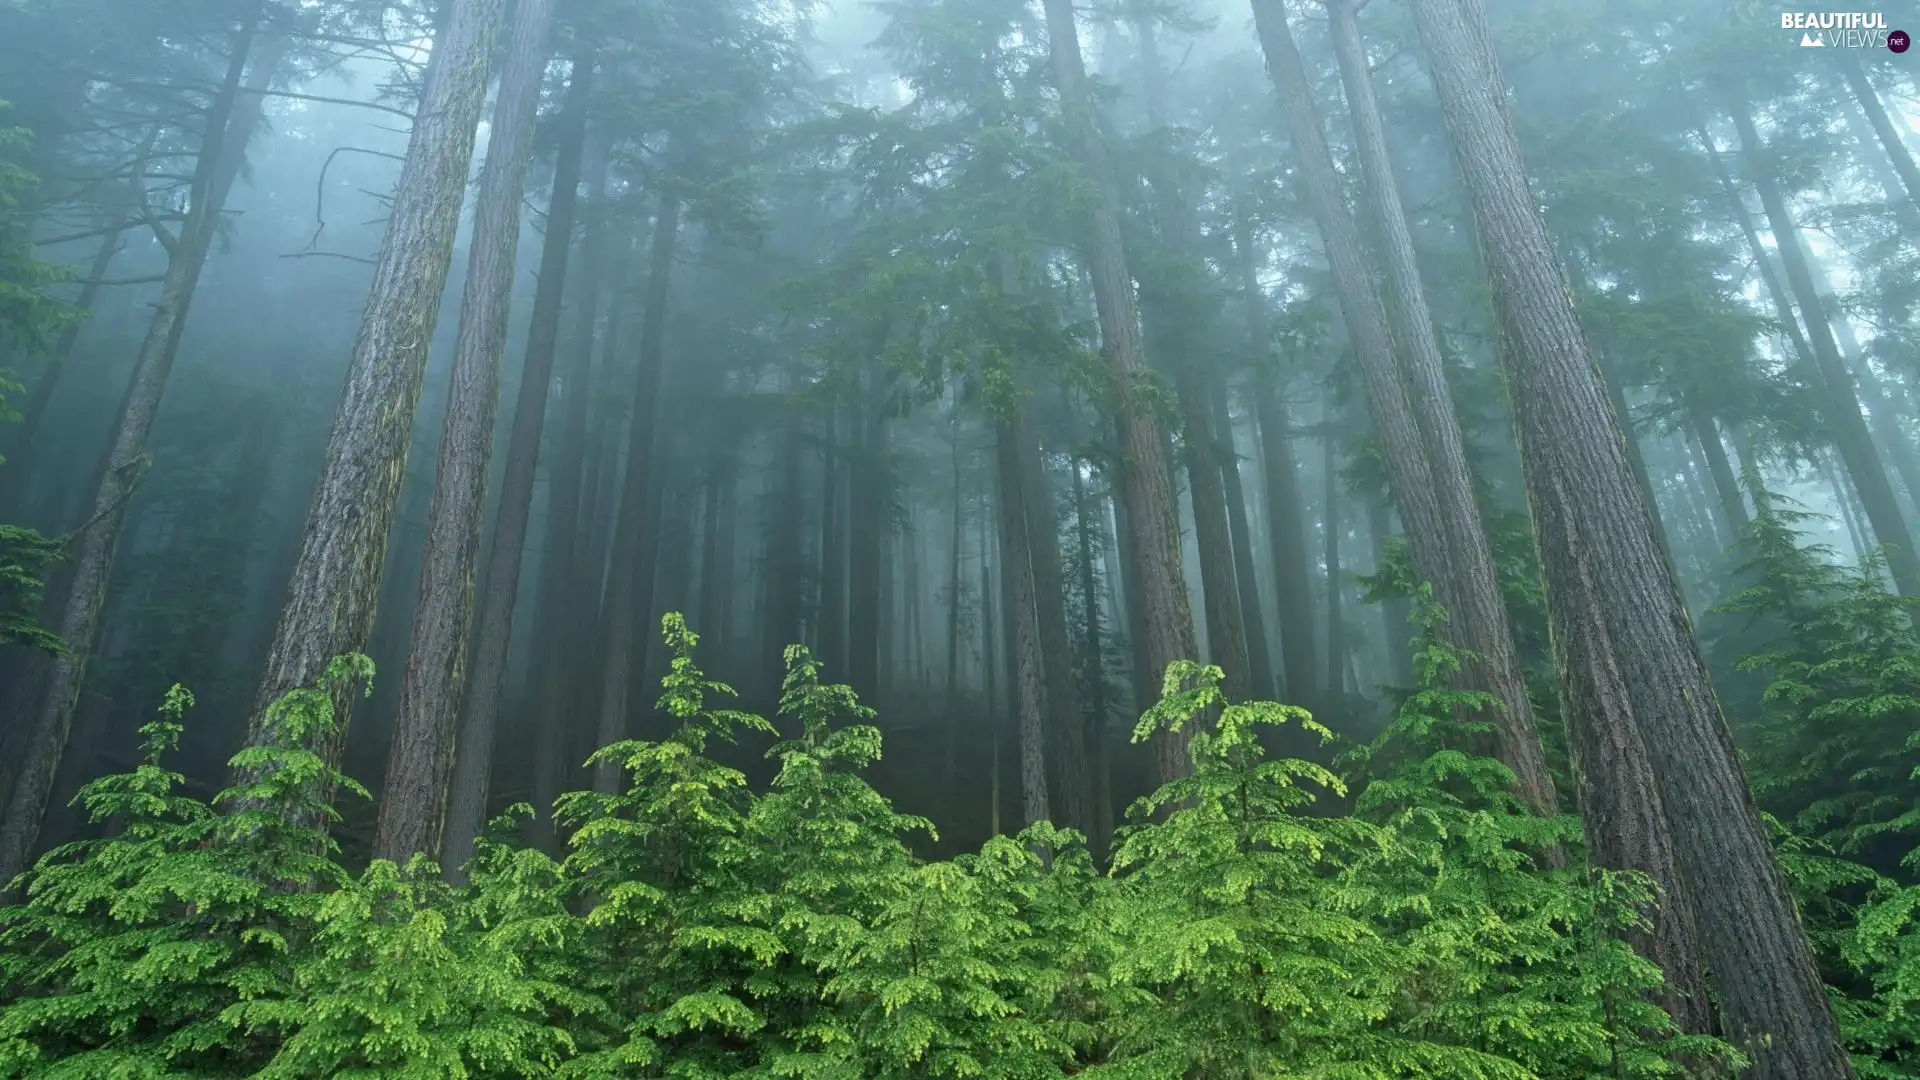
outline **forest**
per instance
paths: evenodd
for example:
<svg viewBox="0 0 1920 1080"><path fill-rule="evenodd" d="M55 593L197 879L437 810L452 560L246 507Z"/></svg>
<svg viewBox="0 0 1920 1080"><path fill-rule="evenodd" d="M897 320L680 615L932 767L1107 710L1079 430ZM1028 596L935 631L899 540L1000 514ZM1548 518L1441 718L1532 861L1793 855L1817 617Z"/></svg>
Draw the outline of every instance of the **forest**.
<svg viewBox="0 0 1920 1080"><path fill-rule="evenodd" d="M1890 1080L1920 1077L1920 73L1901 13L1809 13L1691 0L0 0L0 1079L669 1077L675 1080Z"/></svg>

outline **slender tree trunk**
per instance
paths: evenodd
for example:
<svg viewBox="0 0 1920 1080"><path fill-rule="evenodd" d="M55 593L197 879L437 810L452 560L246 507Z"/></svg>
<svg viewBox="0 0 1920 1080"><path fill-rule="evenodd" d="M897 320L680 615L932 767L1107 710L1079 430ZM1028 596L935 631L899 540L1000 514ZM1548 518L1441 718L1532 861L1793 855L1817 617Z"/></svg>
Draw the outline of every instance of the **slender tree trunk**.
<svg viewBox="0 0 1920 1080"><path fill-rule="evenodd" d="M849 654L847 661L848 682L863 700L872 701L880 689L881 616L882 609L881 578L884 571L882 537L887 525L883 520L886 497L882 486L886 477L881 457L885 443L885 421L871 392L862 399L855 429L859 433L850 468L849 546L850 572L847 626ZM884 337L874 350L877 355L884 344Z"/></svg>
<svg viewBox="0 0 1920 1080"><path fill-rule="evenodd" d="M474 614L474 584L521 227L520 214L541 86L547 64L554 0L516 0L492 121L487 156L478 197L433 497L429 508L419 590L374 837L373 855L403 865L416 852L438 858L454 763L455 729L464 695ZM528 498L505 526L493 553L488 596L504 611L497 622L509 625L526 529ZM491 763L492 708L477 736L487 757L468 756L479 767L468 787L484 790ZM543 364L529 365L521 382L551 383L552 342L540 342ZM506 642L482 639L500 654L488 657L491 697L497 700ZM544 416L545 400L532 403L536 427ZM509 466L531 474L531 465L509 460ZM567 245L564 234L558 243L563 266ZM471 850L450 853L464 862ZM557 328L557 309L548 320ZM472 839L460 836L463 850Z"/></svg>
<svg viewBox="0 0 1920 1080"><path fill-rule="evenodd" d="M1225 379L1213 379L1208 389L1214 447L1222 477L1232 547L1234 571L1248 657L1248 697L1266 701L1274 697L1272 658L1260 596L1248 512Z"/></svg>
<svg viewBox="0 0 1920 1080"><path fill-rule="evenodd" d="M1044 677L1046 682L1048 753L1050 768L1049 800L1056 804L1064 825L1091 836L1095 828L1092 781L1085 738L1085 718L1082 711L1065 606L1066 593L1059 542L1059 529L1052 491L1041 456L1041 447L1029 415L1023 410L1008 423L1004 434L1011 436L1017 474L1013 490L1024 513L1029 568L1033 581Z"/></svg>
<svg viewBox="0 0 1920 1080"><path fill-rule="evenodd" d="M1411 650L1411 603L1405 596L1395 596L1381 603L1381 617L1392 678L1402 684L1411 685L1413 670ZM1375 573L1380 573L1386 565L1389 538L1391 534L1390 509L1385 500L1369 498L1367 502L1369 532L1373 550Z"/></svg>
<svg viewBox="0 0 1920 1080"><path fill-rule="evenodd" d="M1687 419L1692 435L1702 450L1717 499L1716 504L1723 525L1736 542L1750 523L1746 505L1715 421L1711 414L1688 394Z"/></svg>
<svg viewBox="0 0 1920 1080"><path fill-rule="evenodd" d="M1105 357L1111 369L1131 553L1137 564L1145 685L1156 687L1169 664L1197 657L1193 620L1181 568L1178 523L1160 425L1136 386L1146 371L1134 291L1121 235L1118 193L1095 119L1071 0L1044 0L1053 71L1076 156L1096 187L1086 264L1093 281ZM1188 732L1160 734L1154 744L1156 771L1163 782L1191 774Z"/></svg>
<svg viewBox="0 0 1920 1080"><path fill-rule="evenodd" d="M843 471L839 434L841 410L837 401L826 411L821 459L822 467L822 490L820 540L820 596L818 622L819 656L830 671L844 671L846 648L846 585L847 549L842 539L842 525L845 519L840 483Z"/></svg>
<svg viewBox="0 0 1920 1080"><path fill-rule="evenodd" d="M1001 808L1002 790L1000 734L1001 730L997 646L994 630L998 613L995 606L991 565L992 545L987 534L987 526L983 516L980 539L981 563L979 588L982 600L981 619L981 648L985 719L989 734L989 806L990 836L1002 836Z"/></svg>
<svg viewBox="0 0 1920 1080"><path fill-rule="evenodd" d="M1327 7L1330 29L1346 92L1364 182L1381 236L1386 272L1386 312L1402 346L1413 409L1436 486L1453 582L1442 591L1449 615L1448 634L1458 639L1472 658L1463 672L1469 686L1491 692L1500 703L1494 717L1498 757L1515 772L1517 793L1538 813L1557 814L1557 797L1540 742L1483 521L1432 318L1418 272L1416 254L1394 174L1384 129L1356 22L1354 0L1331 0Z"/></svg>
<svg viewBox="0 0 1920 1080"><path fill-rule="evenodd" d="M1906 199L1913 210L1920 211L1920 170L1892 122L1878 94L1870 82L1858 57L1850 50L1842 50L1841 71L1867 120L1879 140L1888 160L1904 185ZM1903 193L1889 190L1885 193L1891 201Z"/></svg>
<svg viewBox="0 0 1920 1080"><path fill-rule="evenodd" d="M1683 892L1666 898L1676 912L1690 900L1730 1035L1754 1058L1754 1080L1833 1080L1853 1077L1813 957L1754 803L1670 566L1659 550L1650 513L1624 452L1624 436L1580 327L1567 280L1526 177L1484 8L1477 0L1411 0L1485 254L1501 341L1500 355L1514 407L1562 678L1563 713L1575 738L1610 741L1617 750L1583 759L1590 777L1601 758L1616 766L1632 760L1616 748L1642 739L1664 811L1641 799L1654 834L1666 815Z"/></svg>
<svg viewBox="0 0 1920 1080"><path fill-rule="evenodd" d="M1311 707L1318 704L1318 674L1301 494L1291 440L1291 424L1280 396L1268 332L1265 295L1259 284L1252 224L1243 204L1235 204L1235 244L1256 367L1253 391L1265 489L1265 504L1277 602L1283 686L1276 689L1291 702Z"/></svg>
<svg viewBox="0 0 1920 1080"><path fill-rule="evenodd" d="M1322 512L1325 577L1325 629L1327 648L1327 685L1330 702L1338 702L1348 690L1345 678L1347 646L1342 614L1343 573L1341 566L1341 534L1339 473L1340 459L1334 427L1333 410L1329 404L1324 416L1323 450L1324 458Z"/></svg>
<svg viewBox="0 0 1920 1080"><path fill-rule="evenodd" d="M599 747L625 739L630 695L634 678L643 670L653 628L640 625L651 616L655 569L647 540L654 475L654 458L661 445L658 435L658 398L665 358L665 336L682 207L677 195L662 195L650 252L646 298L628 437L626 472L615 525L603 634L607 650L601 673L602 683L597 732ZM604 793L618 792L623 773L618 762L604 761L594 770L594 790Z"/></svg>
<svg viewBox="0 0 1920 1080"><path fill-rule="evenodd" d="M207 111L189 197L189 209L178 236L171 241L168 266L155 309L120 407L107 453L98 471L88 517L69 542L72 571L54 630L70 651L59 655L37 655L28 661L29 706L4 818L0 820L0 893L28 866L86 677L87 664L94 647L127 505L148 463L147 443L178 348L191 302L217 230L218 219L231 183L222 167L225 157L242 154L258 117L258 94L271 78L278 51L256 58L252 77L243 81L262 10L255 4L232 37L226 74Z"/></svg>
<svg viewBox="0 0 1920 1080"><path fill-rule="evenodd" d="M333 658L365 648L374 623L382 573L428 352L444 291L503 5L502 0L449 0L446 28L436 39L422 99L394 197L387 229L305 528L304 539L259 686L248 735L248 745L263 746L275 737L266 724L270 706L291 691L317 685ZM315 747L329 763L339 763L355 690L338 686L333 695L335 730Z"/></svg>
<svg viewBox="0 0 1920 1080"><path fill-rule="evenodd" d="M1113 828L1113 815L1108 738L1109 705L1106 694L1102 621L1094 559L1093 524L1080 461L1072 461L1073 492L1085 634L1084 677L1088 685L1090 711L1084 728L1093 774L1093 821L1089 841L1096 865L1105 865L1107 843Z"/></svg>
<svg viewBox="0 0 1920 1080"><path fill-rule="evenodd" d="M1854 332L1850 318L1841 305L1821 262L1812 255L1801 238L1795 237L1807 266L1849 374L1853 380L1872 436L1883 453L1907 496L1906 507L1909 511L1920 510L1920 455L1916 454L1915 445L1902 426L1902 414L1898 406L1889 400L1865 350Z"/></svg>
<svg viewBox="0 0 1920 1080"><path fill-rule="evenodd" d="M1880 544L1886 549L1887 567L1901 595L1920 596L1920 559L1888 475L1859 406L1857 389L1835 342L1830 323L1781 190L1771 169L1762 159L1762 147L1747 108L1736 103L1731 112L1755 186L1775 237L1788 281L1806 323L1805 329L1820 376L1823 409L1833 430L1834 443L1859 494L1862 506Z"/></svg>
<svg viewBox="0 0 1920 1080"><path fill-rule="evenodd" d="M1026 502L1021 493L1019 456L1014 425L1003 423L997 431L996 448L1000 542L1009 608L1014 686L1019 736L1023 824L1030 825L1052 820L1046 763L1048 690L1044 674Z"/></svg>

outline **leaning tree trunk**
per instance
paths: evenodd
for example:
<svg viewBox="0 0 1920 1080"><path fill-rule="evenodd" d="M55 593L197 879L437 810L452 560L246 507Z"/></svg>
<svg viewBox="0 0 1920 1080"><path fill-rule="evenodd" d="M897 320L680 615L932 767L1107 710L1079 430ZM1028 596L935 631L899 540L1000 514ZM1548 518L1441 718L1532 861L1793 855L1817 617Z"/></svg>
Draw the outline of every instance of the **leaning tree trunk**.
<svg viewBox="0 0 1920 1080"><path fill-rule="evenodd" d="M557 344L576 217L594 70L594 57L583 50L575 55L562 117L538 276L486 576L479 599L478 631L458 737L455 741L442 861L450 878L460 881L485 817L496 734ZM591 316L566 387L567 426L562 438L572 438L573 457L562 460L561 471L571 470L571 490L556 478L548 519L563 529L548 528L555 557L574 526L580 504L580 454L584 452L588 373L593 352ZM492 409L488 408L487 426L471 433L485 447L492 438ZM543 19L551 26L551 0L522 0L526 7L548 7ZM484 466L474 481L475 499L484 497ZM509 66L497 95L504 101L514 70ZM513 178L516 207L525 171L522 165ZM537 104L540 65L533 69L533 104ZM599 260L589 253L586 266L600 272ZM546 29L542 28L540 58L544 61ZM530 149L523 144L513 152L523 159ZM505 338L504 308L497 334ZM497 394L497 370L489 389ZM531 106L525 118L530 129L533 118ZM515 34L534 32L523 24Z"/></svg>
<svg viewBox="0 0 1920 1080"><path fill-rule="evenodd" d="M504 0L450 0L445 28L437 39L382 245L292 578L257 693L248 736L249 746L266 745L277 736L268 727L269 707L289 692L319 684L333 658L365 649L376 614L381 578L430 343L439 314ZM331 765L339 761L355 689L337 686L333 692L334 730L314 746Z"/></svg>
<svg viewBox="0 0 1920 1080"><path fill-rule="evenodd" d="M1231 539L1234 571L1247 650L1248 698L1270 701L1275 695L1268 635L1260 597L1246 495L1240 469L1240 456L1236 445L1227 385L1224 378L1215 378L1207 389L1213 451L1224 486L1224 496Z"/></svg>
<svg viewBox="0 0 1920 1080"><path fill-rule="evenodd" d="M1905 189L1904 194L1910 206L1920 212L1920 170L1893 123L1879 95L1869 80L1861 63L1852 50L1843 50L1841 57L1841 69L1848 85L1879 141L1883 150ZM1890 201L1899 197L1903 192L1889 190L1885 193Z"/></svg>
<svg viewBox="0 0 1920 1080"><path fill-rule="evenodd" d="M1177 515L1160 424L1139 385L1146 372L1135 294L1121 235L1118 194L1095 119L1071 0L1044 0L1052 66L1075 153L1095 186L1087 264L1093 283L1104 352L1112 377L1131 558L1136 559L1142 659L1148 668L1140 682L1147 687L1156 686L1171 663L1197 658L1194 626L1181 565ZM1191 775L1188 733L1162 733L1154 742L1156 772L1162 782Z"/></svg>
<svg viewBox="0 0 1920 1080"><path fill-rule="evenodd" d="M1502 365L1511 391L1562 678L1563 715L1584 734L1617 746L1637 736L1645 744L1686 892L1696 914L1705 957L1730 1036L1752 1057L1755 1080L1835 1080L1853 1077L1819 973L1750 792L1671 568L1660 553L1648 507L1625 455L1623 433L1580 327L1566 276L1525 173L1485 12L1478 0L1411 0L1475 219L1492 286Z"/></svg>
<svg viewBox="0 0 1920 1080"><path fill-rule="evenodd" d="M1386 313L1404 351L1403 368L1437 492L1453 580L1446 589L1449 637L1460 642L1468 656L1462 673L1467 685L1490 692L1500 702L1493 716L1497 756L1515 772L1515 792L1539 814L1558 813L1557 799L1534 719L1465 451L1465 443L1445 376L1441 352L1418 269L1414 245L1397 184L1351 0L1333 0L1327 7L1332 38L1346 93L1364 184L1379 232L1386 273Z"/></svg>
<svg viewBox="0 0 1920 1080"><path fill-rule="evenodd" d="M1794 223L1774 173L1763 160L1760 140L1746 107L1736 104L1731 112L1755 186L1775 237L1787 280L1805 322L1805 330L1819 376L1817 388L1837 449L1859 494L1863 508L1880 544L1885 547L1887 567L1901 595L1920 596L1920 559L1887 472L1860 409L1856 387L1837 346Z"/></svg>
<svg viewBox="0 0 1920 1080"><path fill-rule="evenodd" d="M15 766L4 818L0 820L0 893L28 865L68 737L98 630L127 505L148 462L146 444L161 403L193 296L216 234L220 213L238 170L223 169L226 157L242 154L260 114L259 100L274 73L279 49L264 50L243 82L261 14L257 4L234 35L226 74L208 109L190 190L189 208L178 235L167 239L169 264L100 469L86 522L68 542L72 567L66 597L54 629L69 651L28 660L29 691L20 762Z"/></svg>
<svg viewBox="0 0 1920 1080"><path fill-rule="evenodd" d="M374 836L373 855L403 865L415 852L437 857L453 765L455 725L463 698L474 613L474 583L521 224L520 213L542 79L548 58L554 0L517 0L494 110L486 162L476 210L434 493L428 511L419 591ZM518 579L520 544L496 545L493 568ZM548 370L523 372L523 382L549 383L552 351L547 349ZM525 513L516 522L524 537Z"/></svg>

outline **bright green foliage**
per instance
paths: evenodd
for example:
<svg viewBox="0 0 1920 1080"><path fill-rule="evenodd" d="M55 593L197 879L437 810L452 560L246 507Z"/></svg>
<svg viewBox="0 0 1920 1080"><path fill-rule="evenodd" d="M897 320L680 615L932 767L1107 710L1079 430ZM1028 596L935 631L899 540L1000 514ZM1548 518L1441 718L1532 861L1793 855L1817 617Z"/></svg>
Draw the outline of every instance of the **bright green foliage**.
<svg viewBox="0 0 1920 1080"><path fill-rule="evenodd" d="M1475 733L1454 714L1480 702L1441 690L1458 660L1434 644L1422 651L1422 686L1344 780L1319 765L1263 757L1256 730L1288 722L1332 738L1298 708L1221 700L1218 669L1179 665L1136 736L1218 715L1193 735L1195 774L1138 802L1105 876L1095 870L1081 837L1043 824L950 861L923 861L905 843L929 823L899 813L860 776L881 754L872 713L801 648L790 649L779 715L792 737L772 745L779 775L763 793L707 754L716 741L773 729L766 719L714 706L732 693L694 665L695 636L672 615L663 624L673 660L660 704L677 726L663 739L606 747L630 777L623 791L566 796L573 850L563 863L496 839L483 843L465 888L443 885L427 861L347 873L314 821L330 785L357 790L302 747L333 718L325 690L295 693L273 710L274 744L241 755L259 782L219 797L229 814L173 793L180 779L162 766L190 697L172 692L135 772L94 782L84 794L92 813L126 823L116 836L55 851L26 878L27 902L0 915L0 1073L30 1077L744 1077L785 1080L1268 1077L1556 1080L1677 1075L1676 1060L1724 1052L1715 1042L1675 1038L1647 997L1659 974L1619 941L1646 891L1633 880L1538 869L1530 852L1577 838L1571 822L1533 819L1507 794L1505 769L1464 749ZM370 666L354 657L334 664L329 681L365 683ZM1352 792L1352 814L1319 805Z"/></svg>

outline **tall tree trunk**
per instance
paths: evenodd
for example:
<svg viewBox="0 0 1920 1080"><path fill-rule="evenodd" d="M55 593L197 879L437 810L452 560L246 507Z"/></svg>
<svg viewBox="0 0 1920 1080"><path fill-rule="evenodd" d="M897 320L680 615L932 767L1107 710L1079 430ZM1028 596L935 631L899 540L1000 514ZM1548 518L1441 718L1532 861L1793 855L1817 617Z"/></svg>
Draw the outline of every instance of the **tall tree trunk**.
<svg viewBox="0 0 1920 1080"><path fill-rule="evenodd" d="M1340 702L1348 690L1345 677L1347 649L1342 613L1343 572L1341 566L1341 535L1339 471L1340 458L1335 431L1333 410L1330 404L1323 415L1323 443L1324 461L1322 502L1323 558L1325 569L1325 632L1327 648L1326 685L1330 703Z"/></svg>
<svg viewBox="0 0 1920 1080"><path fill-rule="evenodd" d="M1033 579L1044 677L1047 689L1047 746L1051 778L1049 793L1065 825L1091 837L1095 828L1092 782L1071 639L1065 608L1066 593L1059 541L1059 528L1052 490L1042 459L1040 442L1029 415L1023 408L1009 423L1017 471L1014 489L1024 513L1029 569Z"/></svg>
<svg viewBox="0 0 1920 1080"><path fill-rule="evenodd" d="M1862 506L1880 544L1886 548L1887 566L1900 594L1920 597L1920 559L1886 470L1860 409L1856 386L1835 343L1830 322L1820 298L1795 225L1773 171L1762 158L1762 146L1746 106L1736 103L1731 112L1751 174L1776 240L1789 286L1805 319L1805 330L1819 374L1823 411L1832 429L1835 445L1860 496Z"/></svg>
<svg viewBox="0 0 1920 1080"><path fill-rule="evenodd" d="M502 0L449 0L446 28L436 38L424 92L394 196L389 220L304 533L304 539L261 679L249 727L248 745L263 746L276 736L266 727L270 706L291 691L317 685L334 657L365 649L374 622L382 573L434 326L438 319L503 5ZM328 763L339 763L356 690L338 686L333 693L334 731L314 746Z"/></svg>
<svg viewBox="0 0 1920 1080"><path fill-rule="evenodd" d="M1089 841L1096 865L1104 865L1108 840L1113 828L1111 773L1108 748L1109 707L1106 691L1101 610L1094 559L1092 508L1085 487L1080 461L1072 460L1073 493L1080 580L1085 630L1085 642L1083 675L1089 690L1089 712L1084 730L1093 774L1093 819Z"/></svg>
<svg viewBox="0 0 1920 1080"><path fill-rule="evenodd" d="M1702 450L1717 499L1715 504L1723 525L1736 542L1744 533L1750 521L1745 502L1713 416L1688 393L1687 408L1687 421L1692 435Z"/></svg>
<svg viewBox="0 0 1920 1080"><path fill-rule="evenodd" d="M256 3L233 34L225 77L207 110L190 189L188 212L177 237L170 240L168 268L116 419L109 448L96 475L90 513L68 545L72 568L54 631L70 650L57 656L40 654L27 661L28 707L4 818L0 820L0 893L28 865L83 688L129 500L148 463L147 443L178 348L191 302L217 230L219 216L230 187L223 159L243 154L258 117L258 99L272 77L278 49L256 58L251 78L243 79L262 13Z"/></svg>
<svg viewBox="0 0 1920 1080"><path fill-rule="evenodd" d="M1728 1030L1754 1061L1754 1080L1832 1080L1853 1075L1806 938L1748 787L1676 582L1653 534L1653 522L1624 450L1624 435L1579 324L1567 278L1526 177L1484 8L1478 0L1411 0L1485 254L1501 340L1499 352L1514 406L1531 506L1535 514L1570 739L1614 747L1582 760L1589 777L1600 764L1631 764L1620 748L1642 740L1663 810L1636 799L1655 835L1665 815L1683 892L1666 898L1676 912L1690 900Z"/></svg>
<svg viewBox="0 0 1920 1080"><path fill-rule="evenodd" d="M1011 654L1019 738L1023 824L1030 825L1051 820L1046 761L1048 694L1044 673L1026 504L1021 492L1019 456L1014 425L1002 422L996 434L1000 542L1009 612Z"/></svg>
<svg viewBox="0 0 1920 1080"><path fill-rule="evenodd" d="M1104 354L1111 370L1131 555L1138 563L1141 645L1146 685L1156 688L1169 664L1198 657L1193 621L1181 567L1178 523L1161 428L1136 385L1146 372L1135 294L1121 235L1118 194L1095 118L1071 0L1044 0L1052 68L1075 153L1096 188L1086 262L1093 281ZM1163 733L1154 742L1155 769L1162 782L1190 776L1189 732Z"/></svg>
<svg viewBox="0 0 1920 1080"><path fill-rule="evenodd" d="M844 671L846 648L846 586L847 548L843 542L841 528L845 519L840 488L843 468L839 437L841 408L836 400L826 411L824 418L824 439L821 452L822 486L820 537L820 595L817 622L820 660L832 671Z"/></svg>
<svg viewBox="0 0 1920 1080"><path fill-rule="evenodd" d="M1224 494L1231 539L1234 571L1247 651L1247 695L1256 700L1271 700L1275 694L1270 649L1260 595L1248 512L1226 383L1222 377L1211 380L1208 389L1213 438L1212 443L1224 484Z"/></svg>
<svg viewBox="0 0 1920 1080"><path fill-rule="evenodd" d="M1243 203L1235 203L1235 244L1256 370L1253 385L1256 424L1261 451L1268 528L1278 613L1283 684L1278 690L1288 701L1310 707L1318 703L1318 674L1301 494L1291 440L1291 423L1281 399L1267 323L1266 297L1258 281L1258 263L1251 220Z"/></svg>
<svg viewBox="0 0 1920 1080"><path fill-rule="evenodd" d="M1000 732L1000 693L998 683L998 644L994 631L998 617L994 597L991 553L994 549L987 534L987 524L983 513L980 529L981 566L980 570L981 618L981 649L985 720L989 731L989 804L990 836L1002 836L1001 810L1002 788Z"/></svg>
<svg viewBox="0 0 1920 1080"><path fill-rule="evenodd" d="M1405 595L1387 598L1381 605L1381 616L1391 676L1401 684L1411 685L1413 670L1411 650L1411 602ZM1377 575L1384 569L1388 551L1388 540L1391 534L1390 508L1385 500L1369 498L1367 502L1369 531L1374 560L1374 571Z"/></svg>
<svg viewBox="0 0 1920 1080"><path fill-rule="evenodd" d="M1906 509L1920 512L1920 454L1916 454L1915 444L1903 428L1901 410L1890 400L1853 328L1851 320L1841 304L1821 263L1807 248L1803 240L1795 237L1800 248L1850 376L1853 380L1872 435L1907 495Z"/></svg>
<svg viewBox="0 0 1920 1080"><path fill-rule="evenodd" d="M1540 742L1465 451L1465 443L1445 376L1441 352L1418 270L1416 254L1398 188L1355 17L1354 0L1332 0L1327 6L1330 30L1347 97L1364 183L1380 234L1386 270L1386 313L1402 347L1414 416L1429 456L1453 580L1443 593L1449 616L1448 630L1472 657L1463 671L1468 686L1490 692L1500 703L1493 721L1499 758L1515 772L1517 793L1539 814L1558 813L1556 793Z"/></svg>
<svg viewBox="0 0 1920 1080"><path fill-rule="evenodd" d="M433 497L429 507L420 583L373 843L373 855L403 865L416 852L437 858L454 764L455 726L463 700L474 617L474 584L521 227L520 214L542 80L547 66L554 0L517 0L508 38L475 215ZM524 502L503 530L492 559L489 599L510 610L516 588L528 512ZM551 383L552 342L541 342L540 363L523 372L522 383ZM502 639L487 671L496 701L506 646ZM488 751L470 785L484 790L492 747ZM493 714L479 738L491 743ZM531 465L509 460L509 466L531 474ZM545 415L544 393L532 410ZM567 244L564 235L559 242L563 266ZM464 863L471 851L453 852Z"/></svg>
<svg viewBox="0 0 1920 1080"><path fill-rule="evenodd" d="M662 446L657 430L672 271L678 243L681 207L677 194L662 194L650 251L646 298L628 437L626 471L616 519L603 627L607 651L601 672L602 682L597 733L600 747L625 739L631 686L643 669L654 628L641 624L651 616L655 573L648 536L655 483L655 456ZM618 762L603 761L594 771L594 790L604 793L618 792L623 773Z"/></svg>
<svg viewBox="0 0 1920 1080"><path fill-rule="evenodd" d="M22 496L33 473L32 464L39 432L74 347L84 326L86 318L76 318L61 330L26 400L19 406L20 421L0 430L0 462L7 466L0 474L0 513L15 521L23 514ZM131 221L123 219L103 234L80 291L71 304L77 316L90 316L104 278L121 246L121 237Z"/></svg>
<svg viewBox="0 0 1920 1080"><path fill-rule="evenodd" d="M1892 122L1887 111L1858 58L1851 50L1842 50L1841 71L1890 162L1905 188L1904 194L1910 207L1920 211L1920 170ZM1886 193L1890 200L1897 198L1901 193L1890 189Z"/></svg>
<svg viewBox="0 0 1920 1080"><path fill-rule="evenodd" d="M887 476L881 456L885 445L885 423L877 396L871 391L862 397L855 423L858 436L850 466L850 504L849 537L850 573L847 624L848 646L847 670L850 686L865 700L871 702L878 693L880 680L882 536L888 525L884 520L887 499L883 486Z"/></svg>

